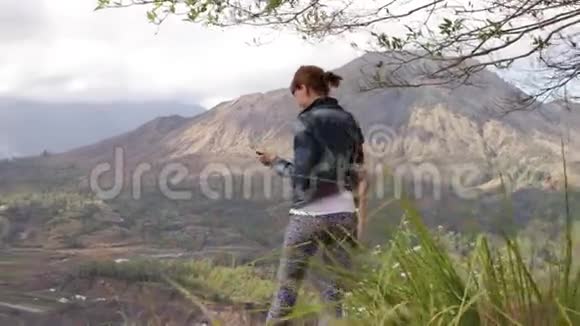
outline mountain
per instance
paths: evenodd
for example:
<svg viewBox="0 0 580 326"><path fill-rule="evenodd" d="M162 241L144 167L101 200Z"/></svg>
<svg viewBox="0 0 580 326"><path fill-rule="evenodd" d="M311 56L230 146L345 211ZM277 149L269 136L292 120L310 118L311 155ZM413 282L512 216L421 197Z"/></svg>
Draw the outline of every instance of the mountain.
<svg viewBox="0 0 580 326"><path fill-rule="evenodd" d="M512 221L519 225L538 217L554 222L561 215L564 197L559 190L563 188L562 142L565 150L569 181L574 186L580 186L580 150L578 128L580 112L558 103L533 103L533 111L503 114L511 100L525 97L524 93L492 72L484 71L474 75L470 85L444 85L420 87L369 89L378 68L390 67L391 56L368 54L334 70L346 80L333 94L359 120L366 138L366 149L372 176L370 206L373 216L383 217L370 219L369 239L383 239L389 224L398 224L403 210L391 198L400 191L410 194L428 225L443 225L460 230L506 230ZM113 199L103 201L124 220L113 230L120 238L177 240L190 246L193 239L204 245L208 230L214 234L211 246L220 247L240 244L268 248L279 242L290 202L278 196L287 194L280 178L273 178L269 195L265 183L246 183L246 172L269 172L257 164L252 147L266 148L287 157L291 155L293 124L299 111L287 88L261 93L247 94L192 117L169 115L155 118L130 131L61 153L0 162L0 192L9 194L30 189L44 193L62 189L66 196L77 193L92 199L95 182L102 189L112 189ZM91 243L94 229L107 231L94 237L110 239L108 223L84 226L78 220L76 210L64 228L57 230L61 244L75 244L75 238ZM420 80L420 70L437 69L434 63L426 61L413 63L398 70L377 71L389 78L398 78L413 82ZM172 185L161 183L162 168L172 166L166 163L179 163L187 168L187 178L165 173ZM116 149L122 149L122 183L118 182ZM168 196L168 188L186 192L184 198ZM210 170L231 179L204 178ZM504 199L503 188L513 191L509 207ZM32 223L33 228L20 223L23 230L52 229ZM442 186L440 199L433 184ZM95 179L92 171L105 172ZM39 242L49 235L39 232ZM101 163L115 165L113 170ZM73 231L73 237L62 237ZM34 211L26 216L40 215ZM49 213L58 210L41 209Z"/></svg>
<svg viewBox="0 0 580 326"><path fill-rule="evenodd" d="M402 164L426 162L444 172L445 177L452 178L454 173L468 165L473 171L468 185L483 190L497 189L501 184L499 173L508 176L514 187L544 186L547 181L561 180L561 137L567 135L568 158L573 168L580 159L577 128L565 122L580 121L580 112L554 109L554 105L535 103L533 111L518 111L505 115L497 106L509 106L509 101L523 97L524 93L492 72L483 71L474 75L469 85L445 85L420 87L367 89L378 73L412 82L421 79L419 71L437 68L434 63L427 60L410 64L401 69L393 70L388 63L393 61L389 55L370 53L350 62L334 71L345 78L344 83L333 94L359 121L367 137L367 148L376 160L389 163L394 169ZM128 161L135 163L145 160L158 163L181 160L189 165L195 161L198 173L203 166L202 162L219 161L233 164L252 161L252 146L265 148L287 155L291 153L292 123L298 111L288 90L280 89L262 93L244 95L237 99L222 103L210 110L192 118L168 117L154 120L131 132L65 153L58 158L71 161L110 162L115 147L123 147ZM570 171L571 180L576 180L577 170Z"/></svg>
<svg viewBox="0 0 580 326"><path fill-rule="evenodd" d="M562 126L565 136L568 136L568 131L570 131L570 136L576 136L576 130L580 124L580 114L577 113L580 111L580 103L573 102L569 101L557 100L546 104L541 111L541 113L547 120L552 122L555 124Z"/></svg>
<svg viewBox="0 0 580 326"><path fill-rule="evenodd" d="M19 156L40 155L45 149L49 152L62 152L98 141L109 137L127 132L156 117L173 115L194 116L204 111L200 106L183 104L178 102L167 101L135 102L85 103L36 102L13 99L0 99L0 158Z"/></svg>

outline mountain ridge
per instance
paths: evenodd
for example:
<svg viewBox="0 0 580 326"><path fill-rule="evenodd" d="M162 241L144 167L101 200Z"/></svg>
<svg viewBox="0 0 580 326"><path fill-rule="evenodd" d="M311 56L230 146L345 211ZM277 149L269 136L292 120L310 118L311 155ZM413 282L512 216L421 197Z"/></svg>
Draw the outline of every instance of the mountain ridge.
<svg viewBox="0 0 580 326"><path fill-rule="evenodd" d="M512 173L519 187L525 187L548 175L556 177L560 156L560 141L563 131L563 121L569 120L550 110L550 106L537 103L538 110L527 112L514 112L504 116L492 109L505 98L517 98L526 95L492 72L484 71L474 76L475 85L452 86L448 85L414 88L386 88L361 91L362 86L373 82L376 70L389 57L373 53L360 57L332 71L344 77L344 83L332 93L344 107L355 115L367 137L367 148L375 146L377 141L369 132L381 127L389 150L376 159L387 163L400 162L435 162L441 166L451 168L456 163L474 163L480 166L479 186L497 183L497 174L502 171ZM109 141L107 146L122 146L133 162L144 160L156 162L178 161L182 158L204 157L211 161L226 161L233 164L253 159L253 147L265 148L287 156L291 154L292 140L292 123L299 111L287 89L277 89L266 92L249 94L222 103L202 114L184 120L152 138L149 142L131 141L129 133ZM113 150L102 146L90 154L96 161L111 157ZM572 149L580 149L576 139L580 139L578 132L567 128L570 135L567 145ZM75 154L91 148L87 147L62 154L63 159L75 160ZM580 159L580 151L572 150L569 159L574 162ZM412 66L402 73L409 79L415 78ZM384 70L382 74L396 74L399 70ZM551 112L553 119L546 119L545 112ZM576 171L570 171L574 179Z"/></svg>

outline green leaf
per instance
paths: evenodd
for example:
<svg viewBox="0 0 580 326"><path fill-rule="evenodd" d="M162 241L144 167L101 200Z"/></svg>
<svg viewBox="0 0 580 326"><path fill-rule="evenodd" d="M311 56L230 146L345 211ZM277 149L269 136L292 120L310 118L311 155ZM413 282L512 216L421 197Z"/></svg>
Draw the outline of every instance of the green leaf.
<svg viewBox="0 0 580 326"><path fill-rule="evenodd" d="M157 18L157 14L153 11L148 11L147 13L147 17L150 22L155 22L156 18Z"/></svg>
<svg viewBox="0 0 580 326"><path fill-rule="evenodd" d="M110 4L110 0L98 0L98 4L96 8L94 9L95 11L103 9L109 6Z"/></svg>
<svg viewBox="0 0 580 326"><path fill-rule="evenodd" d="M403 45L403 43L401 39L397 37L393 37L392 36L391 45L393 49L402 49Z"/></svg>
<svg viewBox="0 0 580 326"><path fill-rule="evenodd" d="M199 13L193 7L188 13L188 19L189 21L194 22L197 18L199 15Z"/></svg>
<svg viewBox="0 0 580 326"><path fill-rule="evenodd" d="M266 8L268 10L272 10L276 9L280 7L284 1L285 0L269 0L269 1Z"/></svg>
<svg viewBox="0 0 580 326"><path fill-rule="evenodd" d="M463 28L463 24L464 20L465 19L459 18L455 20L453 27L453 31L456 32Z"/></svg>

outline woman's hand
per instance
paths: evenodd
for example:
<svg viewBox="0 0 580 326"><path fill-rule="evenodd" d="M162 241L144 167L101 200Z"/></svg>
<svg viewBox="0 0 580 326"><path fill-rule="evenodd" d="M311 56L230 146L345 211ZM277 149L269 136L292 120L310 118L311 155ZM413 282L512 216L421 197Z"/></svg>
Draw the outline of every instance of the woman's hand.
<svg viewBox="0 0 580 326"><path fill-rule="evenodd" d="M258 159L263 165L267 166L271 166L278 156L275 154L271 153L261 150L256 150L257 156L258 154Z"/></svg>

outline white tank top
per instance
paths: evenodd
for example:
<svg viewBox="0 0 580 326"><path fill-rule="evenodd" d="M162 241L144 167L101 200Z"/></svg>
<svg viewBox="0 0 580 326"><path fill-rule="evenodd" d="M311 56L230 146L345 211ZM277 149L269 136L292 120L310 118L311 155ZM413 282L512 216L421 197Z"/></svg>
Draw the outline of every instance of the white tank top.
<svg viewBox="0 0 580 326"><path fill-rule="evenodd" d="M353 195L351 191L343 191L336 194L321 198L307 204L299 209L291 209L289 214L298 215L307 215L312 216L348 212L354 213L356 209Z"/></svg>

